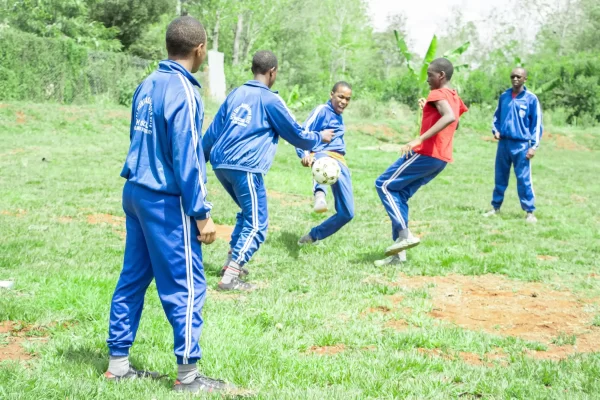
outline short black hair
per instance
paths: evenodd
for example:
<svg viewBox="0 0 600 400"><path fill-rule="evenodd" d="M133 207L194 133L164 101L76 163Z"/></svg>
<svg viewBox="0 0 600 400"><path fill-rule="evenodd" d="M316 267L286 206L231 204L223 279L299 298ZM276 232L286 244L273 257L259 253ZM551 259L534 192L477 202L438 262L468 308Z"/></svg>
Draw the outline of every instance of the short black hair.
<svg viewBox="0 0 600 400"><path fill-rule="evenodd" d="M202 24L196 19L190 16L182 16L175 19L168 25L166 35L166 45L167 51L170 56L179 56L184 57L189 55L192 50L200 45L206 43L206 33Z"/></svg>
<svg viewBox="0 0 600 400"><path fill-rule="evenodd" d="M343 81L339 81L335 83L332 89L332 92L335 93L340 87L344 87L349 89L352 90L352 86L347 82Z"/></svg>
<svg viewBox="0 0 600 400"><path fill-rule="evenodd" d="M512 73L512 71L518 70L522 70L524 74L525 78L526 77L528 76L528 72L527 71L524 67L518 67L520 66L513 68L514 69L510 72Z"/></svg>
<svg viewBox="0 0 600 400"><path fill-rule="evenodd" d="M270 69L278 67L278 63L277 58L273 52L264 50L262 50L255 53L252 60L252 73L257 74L266 74Z"/></svg>
<svg viewBox="0 0 600 400"><path fill-rule="evenodd" d="M444 58L437 58L430 63L430 67L432 67L435 71L440 72L444 72L448 81L450 81L453 75L454 69L453 65L448 59Z"/></svg>

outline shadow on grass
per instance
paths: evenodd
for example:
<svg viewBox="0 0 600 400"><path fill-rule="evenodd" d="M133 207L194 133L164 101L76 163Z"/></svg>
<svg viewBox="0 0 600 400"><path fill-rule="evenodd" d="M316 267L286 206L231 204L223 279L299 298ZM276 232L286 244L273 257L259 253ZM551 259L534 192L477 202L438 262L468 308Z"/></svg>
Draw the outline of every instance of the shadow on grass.
<svg viewBox="0 0 600 400"><path fill-rule="evenodd" d="M108 369L108 360L109 356L107 351L87 346L82 347L78 347L71 345L63 349L56 349L59 356L69 363L78 364L85 364L93 367L98 374L102 374ZM131 363L135 363L134 359Z"/></svg>
<svg viewBox="0 0 600 400"><path fill-rule="evenodd" d="M383 249L373 249L366 252L358 253L355 258L350 261L353 264L366 264L373 265L374 261L379 260L385 258L384 251Z"/></svg>
<svg viewBox="0 0 600 400"><path fill-rule="evenodd" d="M276 247L286 249L289 255L289 256L297 260L299 256L300 247L297 243L299 238L298 234L287 231L283 231L276 237L275 237L272 243Z"/></svg>

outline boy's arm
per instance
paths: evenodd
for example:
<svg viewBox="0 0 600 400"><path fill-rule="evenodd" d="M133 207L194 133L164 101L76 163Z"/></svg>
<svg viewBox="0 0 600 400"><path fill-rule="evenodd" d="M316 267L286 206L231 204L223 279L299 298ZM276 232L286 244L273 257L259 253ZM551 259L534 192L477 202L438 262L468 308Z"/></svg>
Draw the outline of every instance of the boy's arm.
<svg viewBox="0 0 600 400"><path fill-rule="evenodd" d="M501 96L498 101L498 104L493 117L492 130L493 136L497 139L499 139L500 134L500 130L501 122L500 124L501 110L501 98L502 100Z"/></svg>
<svg viewBox="0 0 600 400"><path fill-rule="evenodd" d="M222 132L223 127L225 123L227 108L227 100L225 100L219 109L212 122L202 138L202 145L205 161L208 162L210 158L210 153L215 141Z"/></svg>
<svg viewBox="0 0 600 400"><path fill-rule="evenodd" d="M278 95L274 95L275 99L266 102L265 109L269 120L275 132L291 144L298 148L305 150L310 150L322 141L327 143L331 141L333 134L333 130L327 130L320 133L303 130L301 126L294 119L284 102Z"/></svg>
<svg viewBox="0 0 600 400"><path fill-rule="evenodd" d="M531 149L536 150L539 146L543 132L543 121L541 108L539 100L535 97L531 104L532 108L532 112L530 114L530 126L533 127L533 139L531 143Z"/></svg>
<svg viewBox="0 0 600 400"><path fill-rule="evenodd" d="M181 193L181 200L184 213L200 221L210 218L211 203L206 200L207 192L205 185L205 177L201 166L204 162L201 155L202 151L199 133L196 126L194 105L190 103L183 88L178 95L172 97L173 101L168 103L166 112L167 134L171 144L174 176ZM178 101L174 99L182 99Z"/></svg>
<svg viewBox="0 0 600 400"><path fill-rule="evenodd" d="M318 131L323 124L323 118L324 114L323 112L324 106L322 105L315 108L311 113L302 126L305 131ZM304 150L296 147L296 152L299 158L303 158L309 154L308 150Z"/></svg>
<svg viewBox="0 0 600 400"><path fill-rule="evenodd" d="M434 105L442 117L428 130L418 138L410 142L402 147L401 152L402 155L412 153L413 149L422 144L426 140L436 135L445 128L456 120L456 117L450 105L447 100L443 99L442 100L432 101L427 101Z"/></svg>

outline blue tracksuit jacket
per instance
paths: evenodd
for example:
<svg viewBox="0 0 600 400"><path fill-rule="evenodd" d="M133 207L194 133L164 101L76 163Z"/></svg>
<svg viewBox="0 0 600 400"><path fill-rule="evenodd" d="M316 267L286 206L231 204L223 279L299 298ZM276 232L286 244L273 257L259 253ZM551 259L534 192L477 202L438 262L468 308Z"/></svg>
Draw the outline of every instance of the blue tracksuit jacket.
<svg viewBox="0 0 600 400"><path fill-rule="evenodd" d="M501 139L506 139L530 142L532 148L536 148L539 146L543 131L541 107L537 96L529 91L525 88L516 98L512 99L512 89L509 89L500 96L497 108L494 114L492 129L492 133L500 133Z"/></svg>
<svg viewBox="0 0 600 400"><path fill-rule="evenodd" d="M280 136L296 147L309 150L321 142L320 134L316 132L305 131L296 121L279 95L257 80L251 80L230 93L203 137L202 144L206 159L210 159L213 169L230 169L263 174L267 173L273 161Z"/></svg>

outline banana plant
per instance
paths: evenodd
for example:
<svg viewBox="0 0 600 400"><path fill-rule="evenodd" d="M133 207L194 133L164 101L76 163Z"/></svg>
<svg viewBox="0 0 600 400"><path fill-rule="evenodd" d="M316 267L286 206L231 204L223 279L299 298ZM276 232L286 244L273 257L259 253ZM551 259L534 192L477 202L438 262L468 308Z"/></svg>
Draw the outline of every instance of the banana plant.
<svg viewBox="0 0 600 400"><path fill-rule="evenodd" d="M397 45L400 52L404 58L409 73L416 82L418 89L418 94L419 98L426 97L428 88L426 84L427 80L427 71L430 64L435 58L437 52L438 42L437 36L434 35L429 45L418 74L412 62L412 54L409 50L406 41L399 35L397 30L394 30ZM454 63L458 57L464 53L470 47L470 42L468 41L457 48L446 52L442 56ZM422 111L419 106L417 114L417 125L418 129L417 136L420 135L422 116ZM468 64L455 65L455 70L459 70L468 68Z"/></svg>

